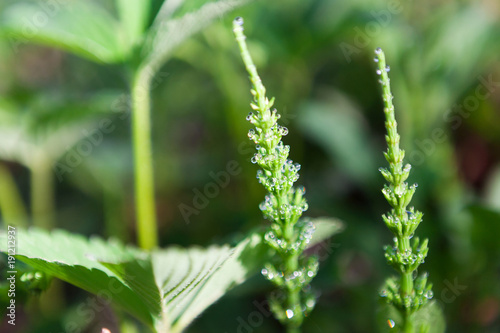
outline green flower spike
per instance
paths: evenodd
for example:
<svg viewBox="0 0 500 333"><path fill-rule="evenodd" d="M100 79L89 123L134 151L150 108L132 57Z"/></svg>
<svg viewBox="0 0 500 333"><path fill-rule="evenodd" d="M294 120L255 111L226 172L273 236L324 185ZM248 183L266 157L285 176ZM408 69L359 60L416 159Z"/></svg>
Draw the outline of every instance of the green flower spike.
<svg viewBox="0 0 500 333"><path fill-rule="evenodd" d="M424 262L428 252L428 239L421 242L418 237L413 238L415 231L422 220L423 214L412 207L408 207L417 187L417 183L409 186L407 182L411 168L410 164L402 165L405 153L399 146L400 137L397 131L397 125L390 87L390 80L388 76L389 66L386 66L385 55L378 47L375 51L375 61L378 66L376 72L380 77L379 81L382 86L387 135L385 136L388 148L384 155L389 165L389 169L385 168L379 169L387 183L382 191L384 196L392 208L390 212L382 216L384 222L395 237L393 246L385 246L385 256L388 263L400 274L399 278L394 277L387 279L385 285L381 291L380 296L399 310L403 319L403 332L408 333L417 332L414 322L414 314L427 303L433 297L432 284L427 284L427 273L414 277L420 264ZM420 327L418 332L422 332L422 327Z"/></svg>
<svg viewBox="0 0 500 333"><path fill-rule="evenodd" d="M305 191L303 187L296 188L292 187L299 177L300 165L288 159L290 146L283 144L282 137L288 134L288 129L277 124L280 115L273 109L274 99L269 100L266 96L266 90L258 74L255 66L248 51L243 32L243 19L239 17L233 21L233 30L240 48L241 54L252 84L251 92L253 96L251 107L254 111L249 113L246 119L255 127L249 130L248 136L256 145L257 151L250 161L262 168L257 173L257 178L268 192L264 202L260 203L260 208L264 215L271 223L270 229L265 235L265 240L276 253L274 262L266 264L261 273L279 289L279 296L270 297L270 308L277 319L287 328L287 332L291 333L300 332L300 327L305 317L311 311L315 304L315 297L310 290L309 283L317 273L318 261L315 257L306 258L302 253L312 237L315 228L312 223L299 220L303 212L309 208L304 195Z"/></svg>

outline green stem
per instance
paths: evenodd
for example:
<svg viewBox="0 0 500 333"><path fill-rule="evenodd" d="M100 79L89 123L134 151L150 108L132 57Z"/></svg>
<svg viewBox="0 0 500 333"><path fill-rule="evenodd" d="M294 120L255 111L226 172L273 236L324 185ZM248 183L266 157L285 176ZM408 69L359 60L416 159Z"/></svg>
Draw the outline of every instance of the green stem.
<svg viewBox="0 0 500 333"><path fill-rule="evenodd" d="M410 313L406 312L404 318L404 323L403 332L406 333L415 333L415 331L413 319L413 314L408 314Z"/></svg>
<svg viewBox="0 0 500 333"><path fill-rule="evenodd" d="M8 224L14 226L25 227L28 219L25 206L12 176L8 168L4 165L0 163L0 208L4 221Z"/></svg>
<svg viewBox="0 0 500 333"><path fill-rule="evenodd" d="M55 225L54 179L51 160L42 153L37 153L30 168L31 172L31 204L33 223L35 226L49 230L53 229Z"/></svg>
<svg viewBox="0 0 500 333"><path fill-rule="evenodd" d="M153 162L152 153L150 115L150 92L151 80L150 71L139 69L134 77L132 85L132 125L135 175L135 198L138 241L139 246L144 249L151 249L158 246L158 240L155 207Z"/></svg>
<svg viewBox="0 0 500 333"><path fill-rule="evenodd" d="M402 274L401 272L400 288L401 292L401 296L411 295L413 292L413 272L403 272ZM399 251L402 253L406 253L407 251L411 251L410 242L410 241L409 237L401 237L403 238L399 238L398 242L399 246Z"/></svg>

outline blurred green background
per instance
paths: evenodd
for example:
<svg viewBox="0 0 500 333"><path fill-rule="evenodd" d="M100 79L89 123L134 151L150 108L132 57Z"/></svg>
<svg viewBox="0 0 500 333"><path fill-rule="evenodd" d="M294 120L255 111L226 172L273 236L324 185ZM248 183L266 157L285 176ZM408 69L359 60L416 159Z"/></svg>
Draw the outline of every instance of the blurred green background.
<svg viewBox="0 0 500 333"><path fill-rule="evenodd" d="M291 145L291 158L302 165L299 183L306 187L309 204L308 216L333 216L345 221L345 231L317 250L322 259L319 276L312 282L320 297L316 308L304 325L303 332L374 332L378 290L386 277L393 273L384 260L382 245L390 243L391 235L379 217L389 208L380 191L384 182L377 169L386 164L381 151L385 150L383 107L373 61L373 49L383 47L387 57L403 148L413 168L409 181L420 184L412 204L425 215L417 236L430 239L430 254L421 269L429 272L435 296L446 316L448 332L500 332L500 4L496 0L475 1L290 0L277 2L254 1L218 21L180 46L158 74L152 89L154 154L157 208L162 246L222 243L265 223L257 206L266 194L255 178L256 167L249 162L254 151L247 137L250 87L231 29L233 16L243 16L249 47L270 96L275 96L282 123L290 129L284 143ZM132 163L126 83L121 66L101 66L54 49L25 43L17 44L8 37L0 39L0 199L13 201L8 206L20 214L31 211L30 171L39 177L50 201L51 187L54 193L54 207L37 218L55 221L56 227L87 235L114 236L133 243L134 223ZM201 316L187 332L280 332L280 326L261 306L272 286L258 276L232 291ZM90 296L70 286L63 284L64 303L45 313L29 302L19 332L63 332L64 323L77 317L77 309ZM217 196L199 199L215 176L227 171L229 162L238 167L227 186L218 187ZM107 314L99 313L91 323L82 322L82 332L92 331ZM25 209L4 191L15 184ZM113 12L113 1L98 2ZM0 1L0 12L14 1ZM129 327L137 324L118 312Z"/></svg>

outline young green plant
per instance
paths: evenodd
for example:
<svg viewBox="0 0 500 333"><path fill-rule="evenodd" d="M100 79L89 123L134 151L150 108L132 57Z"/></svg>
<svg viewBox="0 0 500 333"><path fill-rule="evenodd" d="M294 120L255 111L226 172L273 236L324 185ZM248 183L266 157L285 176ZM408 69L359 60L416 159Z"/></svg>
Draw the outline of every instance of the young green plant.
<svg viewBox="0 0 500 333"><path fill-rule="evenodd" d="M257 152L250 160L261 168L257 173L257 178L268 192L260 207L264 215L271 223L270 229L265 236L266 243L277 253L274 262L266 264L262 271L263 275L279 288L279 296L272 296L269 301L270 307L274 315L287 329L289 333L300 332L300 327L306 315L311 311L315 304L315 297L309 287L309 283L317 273L318 261L315 257L305 258L303 252L310 240L314 231L314 227L312 223L299 220L303 212L307 210L308 205L304 196L305 191L303 187L296 188L292 187L299 177L300 165L288 159L290 147L282 143L282 137L288 134L288 129L277 124L280 115L273 109L274 97L270 101L266 96L266 90L260 78L247 48L243 31L243 19L239 17L233 21L233 30L240 48L241 54L252 84L251 92L254 98L251 106L254 111L248 114L247 119L255 128L249 130L248 136L256 145Z"/></svg>
<svg viewBox="0 0 500 333"><path fill-rule="evenodd" d="M407 182L411 168L410 164L402 165L405 153L399 146L400 137L397 131L397 125L390 86L390 80L388 76L389 68L386 64L384 52L379 47L375 51L375 61L378 66L376 72L380 77L384 101L385 125L387 131L386 140L388 148L384 155L390 167L379 169L388 184L384 185L382 193L392 208L390 212L382 216L385 223L394 236L394 246L385 246L385 256L388 263L400 274L399 278L393 277L387 279L380 295L390 304L396 307L400 313L402 320L400 330L405 333L424 332L429 332L430 327L425 323L417 327L414 316L418 310L426 304L433 297L432 284L427 284L427 272L415 278L419 265L424 262L428 252L428 240L420 241L418 237L413 238L415 231L422 220L423 214L412 207L408 207L417 187L417 183L409 186ZM390 317L387 322L391 328L397 324Z"/></svg>

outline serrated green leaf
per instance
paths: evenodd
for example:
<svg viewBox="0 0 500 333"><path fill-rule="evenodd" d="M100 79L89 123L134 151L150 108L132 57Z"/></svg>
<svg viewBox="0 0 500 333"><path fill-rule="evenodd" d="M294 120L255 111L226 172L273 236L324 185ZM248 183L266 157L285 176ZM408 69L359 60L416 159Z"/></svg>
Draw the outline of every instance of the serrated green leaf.
<svg viewBox="0 0 500 333"><path fill-rule="evenodd" d="M142 282L142 271L136 271L134 275L125 277L113 272L97 260L98 256L103 260L121 262L125 265L133 257L135 262L147 263L147 255L133 248L127 248L116 242L106 242L98 238L87 239L83 236L70 234L64 231L58 230L48 232L37 229L23 230L19 228L16 232L17 258L35 268L101 297L108 298L139 319L150 326L153 326L154 321L150 311L137 292L127 283L127 279L133 277ZM1 241L0 250L6 252L6 238L4 232L0 236Z"/></svg>
<svg viewBox="0 0 500 333"><path fill-rule="evenodd" d="M131 247L126 247L115 241L107 241L97 238L88 239L59 230L49 232L38 229L23 230L18 228L16 236L17 258L39 270L114 302L122 308L159 332L181 332L200 314L229 290L260 270L265 262L269 261L272 254L260 233L255 233L242 240L234 247L226 245L205 248L195 247L187 248L173 247L147 252ZM309 245L311 246L340 230L340 222L323 218L315 222L318 234ZM0 252L6 252L6 235L4 231L0 235Z"/></svg>
<svg viewBox="0 0 500 333"><path fill-rule="evenodd" d="M29 2L17 3L6 8L0 15L0 32L7 37L16 52L20 44L36 43L60 48L99 63L117 63L124 60L129 50L125 47L125 41L121 35L120 26L116 19L102 8L89 1L67 1L63 2L54 2L50 5L43 6L39 3Z"/></svg>
<svg viewBox="0 0 500 333"><path fill-rule="evenodd" d="M145 45L143 50L145 59L142 63L142 67L152 69L154 73L168 58L171 54L173 50L185 40L209 25L213 21L227 13L249 2L249 0L228 0L208 1L166 1L160 11L156 20L147 35Z"/></svg>

